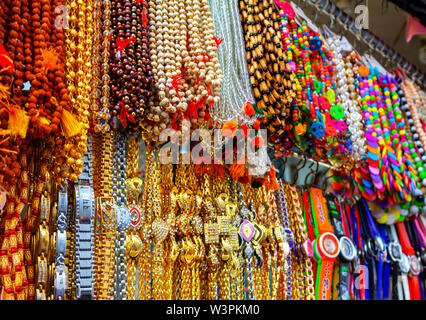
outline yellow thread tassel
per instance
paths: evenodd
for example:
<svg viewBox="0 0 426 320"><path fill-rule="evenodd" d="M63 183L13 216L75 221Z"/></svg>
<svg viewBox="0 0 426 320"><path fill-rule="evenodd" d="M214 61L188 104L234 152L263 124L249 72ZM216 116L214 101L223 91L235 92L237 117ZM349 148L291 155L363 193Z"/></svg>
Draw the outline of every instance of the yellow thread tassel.
<svg viewBox="0 0 426 320"><path fill-rule="evenodd" d="M28 128L29 122L29 117L25 111L18 108L11 107L9 111L8 110L9 115L8 128L9 131L12 136L18 136L25 139Z"/></svg>
<svg viewBox="0 0 426 320"><path fill-rule="evenodd" d="M50 125L51 121L44 117L40 117L39 120L40 123L46 125Z"/></svg>
<svg viewBox="0 0 426 320"><path fill-rule="evenodd" d="M66 138L72 137L80 133L83 127L82 125L76 118L73 114L68 111L64 109L62 114L61 121L61 127L64 134Z"/></svg>

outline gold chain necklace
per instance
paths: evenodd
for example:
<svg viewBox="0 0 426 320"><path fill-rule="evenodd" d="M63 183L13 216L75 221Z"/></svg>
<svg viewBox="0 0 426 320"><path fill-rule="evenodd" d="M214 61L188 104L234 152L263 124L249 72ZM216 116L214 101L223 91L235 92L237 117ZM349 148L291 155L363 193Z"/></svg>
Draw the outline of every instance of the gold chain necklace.
<svg viewBox="0 0 426 320"><path fill-rule="evenodd" d="M101 135L93 135L94 160L94 164L93 168L95 177L99 177L99 179L93 179L98 182L94 184L96 202L95 211L95 260L94 276L95 280L94 289L95 299L109 300L113 297L114 283L114 251L116 232L116 225L115 202L111 192L111 182L113 162L113 136L111 132L107 132Z"/></svg>

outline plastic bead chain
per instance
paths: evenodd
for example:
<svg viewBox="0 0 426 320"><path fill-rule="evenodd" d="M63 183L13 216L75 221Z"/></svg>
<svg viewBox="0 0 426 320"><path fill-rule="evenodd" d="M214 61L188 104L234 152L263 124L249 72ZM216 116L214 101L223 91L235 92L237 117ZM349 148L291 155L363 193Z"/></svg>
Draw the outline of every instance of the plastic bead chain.
<svg viewBox="0 0 426 320"><path fill-rule="evenodd" d="M348 125L348 128L351 134L352 147L351 154L354 159L358 161L366 152L366 140L363 136L363 129L362 116L361 116L357 101L358 96L356 92L356 81L353 69L353 65L348 55L347 60L343 60L339 37L334 37L329 39L328 38L333 55L333 62L337 71L336 77L337 89L341 102L341 105L345 111L346 116L345 120Z"/></svg>
<svg viewBox="0 0 426 320"><path fill-rule="evenodd" d="M393 146L396 147L397 161L401 162L399 157L402 157L402 163L405 170L401 169L402 173L403 183L405 186L409 185L409 190L413 196L416 192L416 184L413 177L416 175L413 161L409 153L408 143L405 128L405 124L399 107L400 103L396 86L396 80L388 75L382 75L379 80L384 94L384 100L387 112L387 117L389 121L385 136L387 132L392 139ZM410 200L405 195L403 199ZM385 139L388 143L389 148L390 147L389 140Z"/></svg>
<svg viewBox="0 0 426 320"><path fill-rule="evenodd" d="M290 115L292 122L293 130L286 130L281 140L281 145L277 144L275 146L275 155L280 156L282 152L287 155L291 148L289 148L293 145L294 137L299 138L299 134L300 134L306 130L307 122L306 120L301 118L300 112L297 105L298 102L302 101L301 92L302 94L302 89L299 82L295 80L296 88L296 97L292 101L290 107ZM282 20L281 32L282 36L283 47L286 51L287 58L286 63L292 71L296 71L296 65L294 60L293 62L293 52L296 52L295 46L291 40L291 37L289 31L288 21L287 17L282 9L280 9L280 20Z"/></svg>
<svg viewBox="0 0 426 320"><path fill-rule="evenodd" d="M424 164L426 160L426 157L417 133L417 130L414 124L407 102L400 84L402 80L397 77L397 92L400 100L402 113L403 117L408 129L406 133L408 137L408 148L415 167L410 167L414 176L413 178L416 182L418 187L423 186L421 191L424 191L424 185L422 185L422 181L426 176L426 172L424 172Z"/></svg>
<svg viewBox="0 0 426 320"><path fill-rule="evenodd" d="M406 79L402 84L403 89L407 100L408 104L413 120L415 126L417 131L418 137L422 145L423 149L426 148L426 135L423 129L420 119L418 110L421 104L421 100L418 91L412 81Z"/></svg>
<svg viewBox="0 0 426 320"><path fill-rule="evenodd" d="M392 91L395 98L393 102L392 101L389 87L393 84L384 77L380 78L383 87L382 91L377 77L378 71L370 68L368 74L363 73L366 77L360 77L360 94L362 98L363 114L366 124L367 130L365 134L368 146L367 158L368 162L368 169L364 167L357 171L355 175L361 192L363 196L371 201L376 199L376 195L380 201L385 199L385 192L388 196L389 202L393 203L411 200L411 195L415 194L416 187L415 182L407 169L407 157L403 152L400 142L400 135L402 130L396 132L396 123L392 103L398 106L398 102L394 86ZM400 114L399 108L395 111ZM385 98L381 95L383 91ZM385 105L387 109L385 113Z"/></svg>
<svg viewBox="0 0 426 320"><path fill-rule="evenodd" d="M325 47L324 42L319 34L311 31L304 20L301 26L297 26L294 19L290 19L282 12L284 36L283 42L289 56L293 56L295 64L290 62L297 75L297 105L292 106L292 116L295 124L294 133L296 144L302 150L314 154L316 158L327 161L326 151L330 157L338 158L347 155L351 147L351 143L344 118L344 110L340 105L338 96L335 92L336 86L332 81L331 75L332 69L331 54Z"/></svg>
<svg viewBox="0 0 426 320"><path fill-rule="evenodd" d="M417 90L414 85L407 80L406 80L401 83L402 90L404 91L399 94L405 94L405 96L401 98L402 104L403 104L401 109L403 110L410 130L411 136L411 141L409 145L409 148L418 172L419 184L422 188L422 190L425 190L426 184L426 169L425 171L426 156L423 144L421 138L424 133L423 129L421 125L417 111L419 109L420 99L413 99L413 96Z"/></svg>
<svg viewBox="0 0 426 320"><path fill-rule="evenodd" d="M425 120L426 118L426 92L421 90L416 86L414 87L416 87L418 92L419 92L420 98L419 115L424 123Z"/></svg>

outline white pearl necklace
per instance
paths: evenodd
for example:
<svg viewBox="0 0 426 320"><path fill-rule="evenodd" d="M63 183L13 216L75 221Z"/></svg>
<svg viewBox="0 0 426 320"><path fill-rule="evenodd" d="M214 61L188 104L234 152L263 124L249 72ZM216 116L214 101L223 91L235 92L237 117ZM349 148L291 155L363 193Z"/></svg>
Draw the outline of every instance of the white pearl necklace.
<svg viewBox="0 0 426 320"><path fill-rule="evenodd" d="M213 23L206 0L148 0L149 32L149 48L155 83L154 97L148 103L147 119L142 125L147 131L153 133L152 137L155 141L161 130L166 129L173 119L179 124L183 119L183 114L191 103L199 103L203 101L214 103L219 103L219 89L222 79L219 62L216 55L215 41L213 39ZM198 110L199 117L204 117L206 109L204 104ZM200 122L204 119L192 119L193 123ZM182 68L186 70L182 75Z"/></svg>
<svg viewBox="0 0 426 320"><path fill-rule="evenodd" d="M327 39L333 56L333 62L335 66L336 73L335 73L337 89L337 93L339 98L340 104L343 108L345 112L345 120L351 135L352 146L351 155L356 160L360 160L366 152L366 140L362 133L363 133L363 124L359 106L360 99L354 84L355 80L354 78L353 65L350 63L345 66L341 52L342 50L338 36Z"/></svg>

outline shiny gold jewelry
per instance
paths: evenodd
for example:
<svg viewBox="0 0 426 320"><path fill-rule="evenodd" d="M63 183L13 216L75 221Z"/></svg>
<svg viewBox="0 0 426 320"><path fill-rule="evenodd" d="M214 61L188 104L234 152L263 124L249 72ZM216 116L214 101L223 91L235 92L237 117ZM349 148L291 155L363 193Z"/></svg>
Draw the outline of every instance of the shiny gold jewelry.
<svg viewBox="0 0 426 320"><path fill-rule="evenodd" d="M102 300L109 300L113 298L114 294L114 251L116 232L116 226L115 203L111 193L111 185L113 154L113 138L112 133L107 132L101 135L93 135L93 145L94 153L93 164L94 176L99 177L94 185L95 195L95 258L94 279L95 277L94 290L95 298Z"/></svg>

